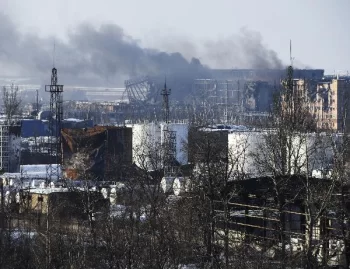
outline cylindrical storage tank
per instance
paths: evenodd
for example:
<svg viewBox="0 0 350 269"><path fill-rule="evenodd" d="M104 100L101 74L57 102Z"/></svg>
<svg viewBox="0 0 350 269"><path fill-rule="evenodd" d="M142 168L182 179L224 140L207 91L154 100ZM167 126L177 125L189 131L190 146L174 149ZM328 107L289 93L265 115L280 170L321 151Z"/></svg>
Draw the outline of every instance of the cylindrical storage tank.
<svg viewBox="0 0 350 269"><path fill-rule="evenodd" d="M256 157L260 151L260 145L265 145L264 137L264 133L258 132L235 131L228 135L229 153L230 170L239 172L249 176L259 176L259 171L256 166L255 161Z"/></svg>
<svg viewBox="0 0 350 269"><path fill-rule="evenodd" d="M190 180L187 178L182 177L178 177L174 179L173 187L173 191L176 196L179 196L190 191Z"/></svg>
<svg viewBox="0 0 350 269"><path fill-rule="evenodd" d="M109 193L109 199L111 204L115 204L117 201L118 196L122 196L124 191L126 190L126 187L124 183L117 182L116 185L110 185L109 188L107 187L108 190L109 189L108 195Z"/></svg>
<svg viewBox="0 0 350 269"><path fill-rule="evenodd" d="M12 186L13 186L17 185L18 181L17 179L11 178L9 181L9 185Z"/></svg>
<svg viewBox="0 0 350 269"><path fill-rule="evenodd" d="M158 151L160 146L161 138L161 126L157 123L145 123L143 124L137 124L130 126L133 130L132 142L133 148L133 160L137 166L143 169L150 170L160 169L161 167L158 165L155 166L150 157L153 153Z"/></svg>
<svg viewBox="0 0 350 269"><path fill-rule="evenodd" d="M21 192L17 192L15 195L15 200L18 205L21 201Z"/></svg>
<svg viewBox="0 0 350 269"><path fill-rule="evenodd" d="M161 184L161 188L162 188L164 193L171 193L173 190L174 177L163 177L160 184Z"/></svg>
<svg viewBox="0 0 350 269"><path fill-rule="evenodd" d="M101 193L104 198L104 199L108 199L110 196L110 188L102 188L101 191Z"/></svg>
<svg viewBox="0 0 350 269"><path fill-rule="evenodd" d="M5 194L4 200L6 205L13 203L16 201L15 192L10 192L12 191L7 190Z"/></svg>
<svg viewBox="0 0 350 269"><path fill-rule="evenodd" d="M97 191L97 187L95 186L94 186L89 189L92 191Z"/></svg>
<svg viewBox="0 0 350 269"><path fill-rule="evenodd" d="M116 186L112 186L110 189L109 199L111 204L115 204L116 203L117 193L117 188Z"/></svg>
<svg viewBox="0 0 350 269"><path fill-rule="evenodd" d="M55 188L55 183L53 182L50 183L50 188Z"/></svg>
<svg viewBox="0 0 350 269"><path fill-rule="evenodd" d="M32 180L31 185L32 188L36 188L40 187L41 188L45 188L45 180L34 180L36 179Z"/></svg>
<svg viewBox="0 0 350 269"><path fill-rule="evenodd" d="M3 185L4 186L9 185L9 181L8 178L4 177L2 177L1 176L0 181Z"/></svg>

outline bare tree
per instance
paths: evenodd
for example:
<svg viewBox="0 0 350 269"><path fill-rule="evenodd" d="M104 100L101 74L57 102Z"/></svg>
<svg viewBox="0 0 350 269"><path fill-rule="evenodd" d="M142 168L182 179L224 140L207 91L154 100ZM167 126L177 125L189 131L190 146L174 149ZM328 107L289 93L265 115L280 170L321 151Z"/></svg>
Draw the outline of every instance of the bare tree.
<svg viewBox="0 0 350 269"><path fill-rule="evenodd" d="M281 259L282 268L286 267L289 261L287 254L287 245L291 243L286 221L288 208L298 201L303 201L300 205L305 219L304 244L305 264L307 268L313 268L318 266L317 253L323 251L322 257L326 256L325 242L330 239L323 235L320 225L326 218L330 208L332 196L335 189L337 178L335 173L329 179L319 180L312 177L312 171L317 169L324 171L337 157L336 136L326 129L322 134L315 129L316 123L309 111L306 87L297 90L293 76L293 68L289 66L287 78L282 82L283 88L280 96L276 99L269 129L264 131L263 139L259 144L258 149L253 155L256 167L259 173L269 178L273 187L273 194L277 213ZM328 265L325 258L322 265Z"/></svg>
<svg viewBox="0 0 350 269"><path fill-rule="evenodd" d="M19 95L19 91L18 87L13 84L10 85L12 86L4 86L3 89L3 100L4 112L6 116L6 120L10 123L14 115L19 114L22 100L21 99Z"/></svg>

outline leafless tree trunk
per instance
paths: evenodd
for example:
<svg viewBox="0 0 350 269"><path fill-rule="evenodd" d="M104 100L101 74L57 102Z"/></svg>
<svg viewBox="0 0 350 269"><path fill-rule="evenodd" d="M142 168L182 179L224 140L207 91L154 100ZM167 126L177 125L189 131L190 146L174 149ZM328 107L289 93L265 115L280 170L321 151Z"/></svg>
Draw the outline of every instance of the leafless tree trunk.
<svg viewBox="0 0 350 269"><path fill-rule="evenodd" d="M2 95L3 100L4 112L6 116L7 122L10 124L14 115L19 114L20 110L21 103L21 99L19 95L19 91L18 87L13 84L9 87L5 86L3 88L3 97Z"/></svg>
<svg viewBox="0 0 350 269"><path fill-rule="evenodd" d="M307 265L311 268L314 263L314 248L312 244L313 230L314 226L318 223L329 204L334 185L334 180L327 185L327 192L323 191L319 185L315 185L315 181L311 181L310 177L316 161L320 167L325 167L327 150L332 151L329 141L331 135L317 133L315 127L316 125L309 112L307 107L308 101L305 97L304 91L300 91L295 88L293 78L293 68L289 66L287 79L282 82L283 87L281 96L276 100L271 120L271 129L264 131L265 135L258 148L257 152L253 154L258 171L263 175L270 177L273 185L276 206L278 210L279 228L279 237L281 245L281 265L283 269L287 266L285 214L288 204L297 199L302 199L304 202L306 218L306 242L305 246L306 250ZM287 198L290 192L291 178L296 176L301 178L300 184L293 190L295 197L291 197Z"/></svg>

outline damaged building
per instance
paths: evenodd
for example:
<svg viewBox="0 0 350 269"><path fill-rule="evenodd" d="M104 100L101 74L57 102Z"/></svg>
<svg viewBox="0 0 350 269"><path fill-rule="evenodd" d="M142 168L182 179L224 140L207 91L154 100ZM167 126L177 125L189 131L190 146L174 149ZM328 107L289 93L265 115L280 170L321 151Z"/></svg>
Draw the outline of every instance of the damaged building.
<svg viewBox="0 0 350 269"><path fill-rule="evenodd" d="M5 123L1 123L0 126L0 168L5 172L19 172L21 153L20 155L21 147L21 129L20 125L9 125Z"/></svg>
<svg viewBox="0 0 350 269"><path fill-rule="evenodd" d="M193 83L191 95L187 102L197 105L197 110L211 118L223 122L238 122L241 117L253 113L263 113L270 112L274 96L282 89L279 85L281 80L286 76L286 71L281 69L268 69L264 70L246 69L218 69L212 70L210 78L195 79ZM318 69L296 69L293 74L294 79L321 80L324 75L324 70Z"/></svg>
<svg viewBox="0 0 350 269"><path fill-rule="evenodd" d="M132 164L132 129L125 127L103 126L96 126L91 128L75 129L62 129L62 144L63 168L65 177L69 179L107 180L115 180L123 177L122 172L124 167Z"/></svg>
<svg viewBox="0 0 350 269"><path fill-rule="evenodd" d="M294 79L293 84L293 89L296 94L301 97L305 107L313 118L314 118L319 129L329 129L342 132L347 131L348 125L348 120L346 116L348 114L349 106L348 102L350 89L350 79L346 78L333 77L331 78L325 78L317 80L298 79Z"/></svg>
<svg viewBox="0 0 350 269"><path fill-rule="evenodd" d="M101 193L96 191L84 191L80 189L54 188L35 188L28 190L23 190L16 194L16 202L19 213L31 213L37 215L37 224L46 225L46 218L42 219L43 223L40 221L42 216L48 216L51 220L62 221L82 220L87 219L89 213L94 216L97 213L106 211L108 207L108 201L104 199Z"/></svg>

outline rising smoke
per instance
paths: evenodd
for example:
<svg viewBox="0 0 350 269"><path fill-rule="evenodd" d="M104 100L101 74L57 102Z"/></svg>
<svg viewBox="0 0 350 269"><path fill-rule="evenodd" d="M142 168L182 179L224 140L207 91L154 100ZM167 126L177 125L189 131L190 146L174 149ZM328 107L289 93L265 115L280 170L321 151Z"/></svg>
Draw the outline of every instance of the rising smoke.
<svg viewBox="0 0 350 269"><path fill-rule="evenodd" d="M163 78L166 76L174 81L190 81L195 78L210 77L210 69L203 65L197 58L187 59L179 52L170 53L152 49L144 48L133 38L127 35L118 25L106 24L97 29L88 24L82 24L69 34L67 41L50 38L41 38L35 34L22 34L10 18L0 13L0 75L38 76L43 84L47 82L52 66L53 46L55 42L55 61L59 71L60 82L71 85L102 86L121 86L125 78L143 75L159 75ZM282 64L275 52L268 49L263 46L260 35L244 30L236 38L215 42L206 42L204 55L215 67L262 68L281 68Z"/></svg>
<svg viewBox="0 0 350 269"><path fill-rule="evenodd" d="M206 42L204 51L204 55L211 67L216 68L235 68L250 69L248 68L257 69L282 69L284 67L276 52L268 48L263 44L263 40L261 34L257 32L242 28L239 33L226 39Z"/></svg>

